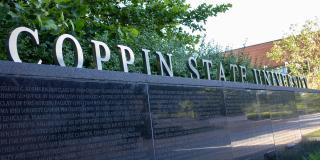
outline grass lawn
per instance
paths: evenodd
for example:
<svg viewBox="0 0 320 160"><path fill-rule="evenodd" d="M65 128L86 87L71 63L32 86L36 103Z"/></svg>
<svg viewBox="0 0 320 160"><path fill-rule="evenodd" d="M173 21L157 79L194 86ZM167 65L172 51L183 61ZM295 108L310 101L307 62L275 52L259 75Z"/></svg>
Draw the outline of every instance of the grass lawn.
<svg viewBox="0 0 320 160"><path fill-rule="evenodd" d="M316 130L318 131L315 131L303 136L303 140L295 147L290 149L286 149L278 152L278 159L285 160L320 160L320 142L316 140L316 142L314 139L320 138L320 130Z"/></svg>
<svg viewBox="0 0 320 160"><path fill-rule="evenodd" d="M320 130L316 130L318 131L315 131L304 136L304 137L308 138L319 137L320 139Z"/></svg>

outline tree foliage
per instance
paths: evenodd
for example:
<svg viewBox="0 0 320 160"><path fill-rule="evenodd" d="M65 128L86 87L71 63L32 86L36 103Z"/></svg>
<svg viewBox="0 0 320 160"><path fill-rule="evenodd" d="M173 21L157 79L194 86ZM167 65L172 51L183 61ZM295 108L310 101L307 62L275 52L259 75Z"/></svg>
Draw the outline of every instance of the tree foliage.
<svg viewBox="0 0 320 160"><path fill-rule="evenodd" d="M142 71L142 59L140 53L142 47L153 51L160 51L164 53L172 53L174 59L195 53L195 45L199 42L200 36L186 31L182 27L186 27L193 31L205 31L204 25L208 17L215 16L219 13L224 12L230 8L231 4L212 5L202 4L193 10L185 0L77 0L10 0L10 1L0 1L0 40L5 41L10 31L19 26L25 26L39 31L40 45L36 46L30 43L28 37L21 38L19 44L19 49L22 60L26 62L34 62L40 58L42 59L44 64L53 64L53 59L51 55L55 38L59 35L67 33L73 35L79 40L85 55L85 66L89 68L94 68L90 40L94 39L105 42L111 48L111 61L103 65L105 69L115 70L119 70L119 66L118 59L113 57L118 56L116 45L121 44L130 46L137 55L135 66L130 69L137 72ZM74 52L68 43L64 49L66 63L72 66ZM0 45L0 50L5 51L4 41ZM6 55L1 51L0 58L6 60ZM177 68L181 68L182 62L178 62ZM183 74L179 69L177 74ZM157 67L156 64L151 67Z"/></svg>
<svg viewBox="0 0 320 160"><path fill-rule="evenodd" d="M212 65L211 74L212 79L216 79L216 74L217 74L220 63L221 62L225 71L226 79L231 81L234 79L231 79L233 75L231 75L230 64L233 64L245 66L247 69L247 80L253 82L253 76L250 70L248 69L252 67L251 61L247 54L243 52L241 53L233 53L231 48L228 47L224 48L216 43L212 42L207 43L204 41L205 37L203 37L198 50L191 56L198 58L197 60L198 68L197 68L201 74L201 79L205 79L207 78L205 74L206 73L206 69L203 65L201 59L205 59L210 60L212 61ZM238 71L236 80L240 83L239 69ZM226 55L226 51L228 52Z"/></svg>
<svg viewBox="0 0 320 160"><path fill-rule="evenodd" d="M309 88L320 88L320 28L319 21L315 20L309 20L299 29L299 25L293 25L290 29L289 33L286 37L279 41L275 42L273 47L269 53L267 53L267 56L275 61L284 63L287 62L287 66L289 70L289 74L300 76L306 76L309 81Z"/></svg>

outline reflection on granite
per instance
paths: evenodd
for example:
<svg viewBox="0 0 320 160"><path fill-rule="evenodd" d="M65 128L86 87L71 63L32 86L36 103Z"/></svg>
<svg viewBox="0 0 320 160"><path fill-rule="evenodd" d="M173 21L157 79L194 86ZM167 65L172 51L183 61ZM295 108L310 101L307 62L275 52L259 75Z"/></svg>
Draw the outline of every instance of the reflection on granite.
<svg viewBox="0 0 320 160"><path fill-rule="evenodd" d="M206 88L204 92L201 88L193 87L155 86L150 86L149 92L155 142L156 159L218 159L229 159L240 160L244 159L265 160L269 155L280 160L282 159L281 151L295 145L301 141L302 135L320 129L320 113L316 111L303 114L299 109L299 104L295 102L296 97L295 93L283 91L243 90L228 89ZM206 115L212 115L205 118L201 117L199 111ZM224 104L216 100L224 96ZM315 99L313 102L303 102L306 103L315 103ZM274 157L271 153L275 152Z"/></svg>
<svg viewBox="0 0 320 160"><path fill-rule="evenodd" d="M320 96L319 94L305 93L296 93L295 98L296 96L296 105L298 110L300 114L299 117L301 134L304 135L305 135L320 129Z"/></svg>
<svg viewBox="0 0 320 160"><path fill-rule="evenodd" d="M66 79L19 77L1 76L0 86L0 159L30 159L34 160L53 159L69 160L73 159L86 160L102 160L106 159L119 160L241 160L264 160L275 159L282 160L282 151L290 148L301 141L306 134L320 129L320 95L313 93L302 93L286 91L276 91L187 86L119 82L109 82Z"/></svg>
<svg viewBox="0 0 320 160"><path fill-rule="evenodd" d="M146 85L122 83L112 83L73 81L45 79L17 78L0 77L0 160L10 160L8 159L53 160L59 159L64 160L70 159L87 160L103 160L107 159L118 160L148 160L153 159L152 139L149 118L146 91Z"/></svg>
<svg viewBox="0 0 320 160"><path fill-rule="evenodd" d="M155 86L151 85L149 89L149 97L153 123L154 141L156 159L163 160L196 160L200 159L205 160L211 160L213 157L218 160L227 160L232 159L230 140L227 133L226 126L226 120L223 101L223 93L221 89L208 88L190 87L164 86Z"/></svg>
<svg viewBox="0 0 320 160"><path fill-rule="evenodd" d="M232 143L234 159L244 159L248 157L254 157L254 159L263 159L265 153L274 150L274 146L271 121L268 119L261 119L260 112L260 106L257 100L257 91L253 90L235 90L227 89L224 91L225 95L225 104L226 110L233 110L238 112L228 112L227 116L228 120L228 128Z"/></svg>

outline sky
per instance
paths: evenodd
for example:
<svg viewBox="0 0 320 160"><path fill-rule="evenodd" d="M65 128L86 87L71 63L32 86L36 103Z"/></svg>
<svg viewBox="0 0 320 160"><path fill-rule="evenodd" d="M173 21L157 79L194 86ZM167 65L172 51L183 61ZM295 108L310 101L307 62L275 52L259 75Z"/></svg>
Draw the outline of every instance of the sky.
<svg viewBox="0 0 320 160"><path fill-rule="evenodd" d="M227 12L218 14L218 16L209 18L206 25L206 42L213 41L224 47L238 48L243 47L244 43L247 46L270 41L282 38L285 34L289 32L289 28L291 24L296 24L301 25L307 20L318 18L320 18L320 0L187 0L187 2L191 4L192 7L195 7L202 3L214 4L231 3L233 6Z"/></svg>

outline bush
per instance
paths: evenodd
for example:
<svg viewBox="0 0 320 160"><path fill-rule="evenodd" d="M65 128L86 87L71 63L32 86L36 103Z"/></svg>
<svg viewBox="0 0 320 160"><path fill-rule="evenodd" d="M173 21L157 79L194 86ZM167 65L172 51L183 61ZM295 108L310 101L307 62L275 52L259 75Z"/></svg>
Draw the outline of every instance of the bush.
<svg viewBox="0 0 320 160"><path fill-rule="evenodd" d="M317 153L313 153L308 156L307 160L320 160L320 153L319 152Z"/></svg>

